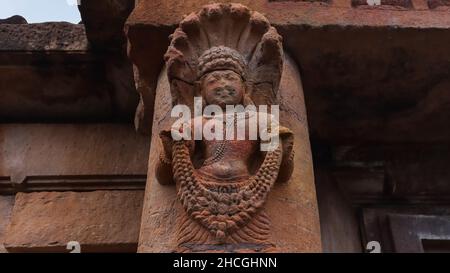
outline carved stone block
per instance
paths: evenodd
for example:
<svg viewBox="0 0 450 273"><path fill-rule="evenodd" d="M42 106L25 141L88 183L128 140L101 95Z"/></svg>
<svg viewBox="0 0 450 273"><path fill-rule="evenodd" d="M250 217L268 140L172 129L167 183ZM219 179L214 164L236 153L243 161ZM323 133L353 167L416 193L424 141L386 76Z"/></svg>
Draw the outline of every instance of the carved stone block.
<svg viewBox="0 0 450 273"><path fill-rule="evenodd" d="M282 51L280 36L262 15L238 4L213 4L187 16L171 37L172 41L166 55L166 69L162 72L158 83L149 169L140 240L139 252L308 252L321 251L320 234L304 103L301 82L296 66ZM193 99L199 95L206 105L215 105L224 109L229 105L279 105L281 111L279 123L271 123L272 131L276 127L281 140L276 149L258 154L259 144L263 142L259 135L257 140L176 140L170 130L173 121L170 117L172 106L181 105L195 109ZM260 112L251 112L243 116L245 120L255 113L261 116ZM214 128L219 128L218 120L213 120ZM209 119L205 114L198 119ZM190 124L195 124L196 120L192 119Z"/></svg>
<svg viewBox="0 0 450 273"><path fill-rule="evenodd" d="M142 204L143 191L95 191L93 192L55 192L17 193L10 226L5 235L5 247L10 252L70 252L65 248L69 242L76 241L80 243L82 252L136 252Z"/></svg>

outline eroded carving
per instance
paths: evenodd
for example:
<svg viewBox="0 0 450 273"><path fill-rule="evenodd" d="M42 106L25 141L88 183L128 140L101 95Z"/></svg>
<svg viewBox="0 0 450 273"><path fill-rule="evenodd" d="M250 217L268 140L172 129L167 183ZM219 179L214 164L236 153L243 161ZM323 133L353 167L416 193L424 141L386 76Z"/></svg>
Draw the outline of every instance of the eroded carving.
<svg viewBox="0 0 450 273"><path fill-rule="evenodd" d="M251 110L239 114L227 112L219 117L205 115L191 118L188 126L192 135L198 129L197 124L203 125L208 122L214 129L221 128L224 137L230 128L225 121L232 120L232 132L236 132L239 121L248 130L254 120L268 120L268 128L262 128L258 122L258 137L252 140L247 130L244 139L174 140L172 134L184 132L165 130L160 133L163 148L156 172L160 184L176 184L179 200L184 211L178 221L178 252L196 252L201 251L266 252L275 250L275 246L270 240L270 220L263 208L273 184L280 182L288 182L293 170L293 134L289 129L282 126L268 113ZM283 64L281 37L264 16L238 4L214 4L206 6L199 12L190 14L184 19L171 37L171 43L166 54L166 62L171 90L173 105L184 104L194 109L194 97L202 97L203 106L216 105L225 110L227 105L257 106L264 105L272 106L277 104L278 90ZM261 152L260 145L268 140L260 136L263 130L280 138L280 144L274 149Z"/></svg>

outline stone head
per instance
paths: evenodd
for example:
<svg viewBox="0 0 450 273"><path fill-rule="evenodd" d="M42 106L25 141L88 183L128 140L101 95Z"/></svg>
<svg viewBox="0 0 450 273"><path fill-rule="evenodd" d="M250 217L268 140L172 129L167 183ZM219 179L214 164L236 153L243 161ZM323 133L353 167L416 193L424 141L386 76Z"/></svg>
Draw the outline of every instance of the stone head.
<svg viewBox="0 0 450 273"><path fill-rule="evenodd" d="M223 108L227 105L235 105L243 103L246 91L246 64L241 54L231 48L220 46L222 47L214 47L204 52L199 59L199 72L198 77L202 96L207 105L215 104Z"/></svg>

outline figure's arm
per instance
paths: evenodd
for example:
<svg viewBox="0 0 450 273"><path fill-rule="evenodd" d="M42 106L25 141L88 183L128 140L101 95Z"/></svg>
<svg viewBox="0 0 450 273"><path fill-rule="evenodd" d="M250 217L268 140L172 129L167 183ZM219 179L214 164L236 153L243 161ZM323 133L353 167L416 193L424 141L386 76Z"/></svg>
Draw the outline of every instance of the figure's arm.
<svg viewBox="0 0 450 273"><path fill-rule="evenodd" d="M160 137L162 144L163 149L160 154L158 161L156 165L156 177L160 184L167 185L171 184L175 184L173 176L172 162L173 150L173 142L171 130L164 130L160 132ZM188 148L191 155L194 153L195 147L195 142L193 139L193 135L191 135L191 140L184 140ZM194 133L193 132L192 127L190 132Z"/></svg>
<svg viewBox="0 0 450 273"><path fill-rule="evenodd" d="M282 183L287 182L290 178L293 172L294 166L294 152L293 148L294 142L294 137L293 132L289 129L285 127L280 126L279 132L282 148L282 161L280 167L279 174L276 182Z"/></svg>

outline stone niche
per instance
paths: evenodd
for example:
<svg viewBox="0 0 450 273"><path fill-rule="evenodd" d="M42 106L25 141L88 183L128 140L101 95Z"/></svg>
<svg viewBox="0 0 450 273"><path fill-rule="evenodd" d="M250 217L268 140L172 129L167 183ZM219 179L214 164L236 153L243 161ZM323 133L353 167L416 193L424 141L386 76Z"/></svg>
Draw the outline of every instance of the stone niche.
<svg viewBox="0 0 450 273"><path fill-rule="evenodd" d="M272 90L276 94L276 100L280 107L280 124L290 129L294 137L294 149L295 155L292 159L294 166L292 175L288 181L283 183L275 182L265 203L264 209L270 221L270 235L272 243L276 246L276 252L322 252L320 233L320 229L311 154L302 84L299 72L295 62L286 54L281 54L281 61L279 85ZM160 155L163 151L163 147L160 137L160 132L171 125L173 120L170 116L172 107L175 100L173 96L174 78L170 71L173 67L169 64L161 72L157 84L151 148L148 169L148 176L142 218L138 252L172 252L177 250L179 231L179 220L183 219L184 211L177 192L179 185L163 185L155 169L161 160ZM261 22L269 24L259 13L251 11L240 5L230 7L239 9L244 14L261 18ZM221 16L226 17L221 10L225 5L212 5L204 8L200 13L217 8L216 20L222 20ZM217 250L206 248L203 252L216 252ZM242 252L231 247L228 252ZM254 100L262 99L264 94L260 96L255 95ZM177 46L174 37L171 46ZM243 251L258 252L253 249L248 249ZM216 34L208 33L213 36Z"/></svg>

